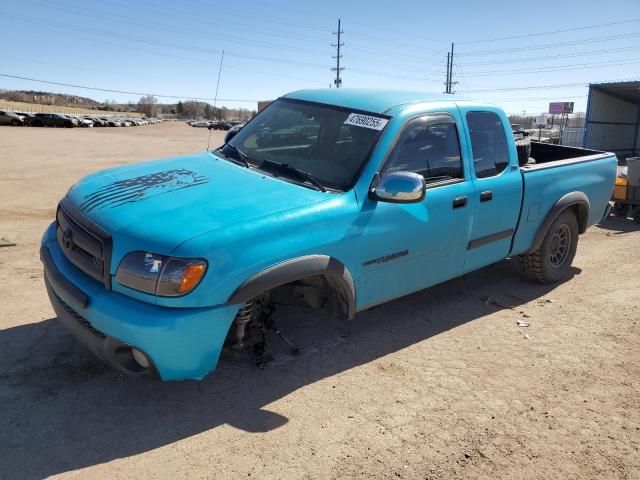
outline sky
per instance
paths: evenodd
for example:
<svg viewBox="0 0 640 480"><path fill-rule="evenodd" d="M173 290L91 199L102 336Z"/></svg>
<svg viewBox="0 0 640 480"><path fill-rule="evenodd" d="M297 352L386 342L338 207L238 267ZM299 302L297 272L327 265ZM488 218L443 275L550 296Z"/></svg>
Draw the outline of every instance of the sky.
<svg viewBox="0 0 640 480"><path fill-rule="evenodd" d="M330 87L335 77L335 48L338 17L342 23L342 86L443 92L448 52L454 42L453 88L458 97L494 102L510 113L546 113L550 101L574 101L576 111L585 111L589 83L640 79L640 0L579 1L567 0L550 3L485 0L432 1L426 0L367 1L325 0L320 2L273 0L260 1L40 0L1 0L0 5L0 89L41 90L85 96L99 100L138 101L140 94L155 94L162 104L202 97L213 103L221 60L222 64L217 106L256 108L256 100L269 100L294 90ZM76 85L50 85L5 75ZM128 93L87 90L77 86L91 87Z"/></svg>

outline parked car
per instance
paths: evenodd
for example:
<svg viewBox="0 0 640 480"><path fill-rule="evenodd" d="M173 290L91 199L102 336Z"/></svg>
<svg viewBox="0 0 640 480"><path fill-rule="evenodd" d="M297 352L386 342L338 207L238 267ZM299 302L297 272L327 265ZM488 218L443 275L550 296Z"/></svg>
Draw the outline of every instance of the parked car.
<svg viewBox="0 0 640 480"><path fill-rule="evenodd" d="M84 118L92 121L95 128L96 127L104 127L108 126L107 122L99 117L85 116Z"/></svg>
<svg viewBox="0 0 640 480"><path fill-rule="evenodd" d="M28 120L30 126L41 127L63 127L70 128L78 126L78 120L62 115L58 114L44 113L38 113Z"/></svg>
<svg viewBox="0 0 640 480"><path fill-rule="evenodd" d="M230 128L225 135L225 141L226 143L228 139L230 140L234 136L243 128L246 123L247 122L243 122L241 123L237 123Z"/></svg>
<svg viewBox="0 0 640 480"><path fill-rule="evenodd" d="M371 307L512 257L521 258L526 272L536 282L553 283L569 277L580 234L606 216L616 174L615 154L532 142L526 158L519 158L507 116L500 108L482 103L459 101L448 96L385 91L332 89L294 92L271 103L222 146L212 151L115 168L92 174L73 185L59 204L56 219L44 233L41 252L48 295L59 320L96 354L116 368L135 375L154 373L165 379L200 379L215 368L223 345L264 361L264 331L272 326L274 304L325 309L333 316L346 320ZM277 141L269 139L270 132L278 132Z"/></svg>
<svg viewBox="0 0 640 480"><path fill-rule="evenodd" d="M0 111L0 125L24 126L24 121L23 117L22 117L17 114L12 112Z"/></svg>
<svg viewBox="0 0 640 480"><path fill-rule="evenodd" d="M107 125L107 126L114 127L120 127L121 125L120 121L114 118L102 117L101 116L101 120L105 121Z"/></svg>
<svg viewBox="0 0 640 480"><path fill-rule="evenodd" d="M94 122L92 120L85 117L70 117L77 121L79 127L89 128L94 126Z"/></svg>

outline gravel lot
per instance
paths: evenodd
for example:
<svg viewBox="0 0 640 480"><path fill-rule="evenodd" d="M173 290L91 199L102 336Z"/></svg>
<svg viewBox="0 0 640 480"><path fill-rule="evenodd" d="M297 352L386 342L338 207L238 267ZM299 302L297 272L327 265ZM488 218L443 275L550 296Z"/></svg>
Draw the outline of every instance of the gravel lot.
<svg viewBox="0 0 640 480"><path fill-rule="evenodd" d="M280 325L304 347L301 356L291 357L282 352L264 372L239 359L224 358L218 370L201 382L163 382L127 378L95 361L55 320L46 296L38 254L39 239L67 188L85 174L105 167L205 149L209 131L175 123L132 128L50 129L0 127L0 235L18 243L0 251L0 478L14 479L58 476L72 478L405 478L428 479L487 478L639 479L640 471L640 225L612 218L581 237L571 280L552 288L531 284L519 273L514 262L506 261L467 276L364 312L351 323L333 323L301 311L289 310ZM213 145L221 143L223 132L213 132ZM515 325L522 317L532 324L526 329Z"/></svg>

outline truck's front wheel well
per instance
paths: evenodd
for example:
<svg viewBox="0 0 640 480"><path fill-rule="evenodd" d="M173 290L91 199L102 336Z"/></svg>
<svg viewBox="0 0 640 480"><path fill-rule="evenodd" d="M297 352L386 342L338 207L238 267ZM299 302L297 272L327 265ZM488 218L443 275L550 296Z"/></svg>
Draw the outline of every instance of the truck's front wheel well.
<svg viewBox="0 0 640 480"><path fill-rule="evenodd" d="M273 305L285 305L303 307L317 309L326 309L332 317L340 319L349 319L349 313L348 298L342 287L330 277L322 275L313 275L274 288L265 293L269 303Z"/></svg>
<svg viewBox="0 0 640 480"><path fill-rule="evenodd" d="M276 310L283 306L291 306L324 311L333 318L342 319L351 319L351 303L350 292L348 286L342 285L340 281L329 275L318 274L309 276L280 285L258 294L245 302L240 308L229 331L225 344L241 352L250 348L254 351L264 351L266 347L265 331L270 330L277 331L280 336L285 338L283 334L275 327L273 315Z"/></svg>

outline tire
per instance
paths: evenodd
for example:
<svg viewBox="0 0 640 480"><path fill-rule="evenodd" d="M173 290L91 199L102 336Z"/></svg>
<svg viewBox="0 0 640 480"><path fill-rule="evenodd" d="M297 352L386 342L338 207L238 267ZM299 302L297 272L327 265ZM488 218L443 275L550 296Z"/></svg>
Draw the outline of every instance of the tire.
<svg viewBox="0 0 640 480"><path fill-rule="evenodd" d="M565 210L551 225L539 249L535 251L521 256L521 260L525 271L529 278L540 283L547 284L559 281L567 277L577 249L579 231L577 219L575 213L570 210Z"/></svg>
<svg viewBox="0 0 640 480"><path fill-rule="evenodd" d="M629 211L630 205L619 202L614 202L614 204L612 210L615 216L621 218L627 218Z"/></svg>
<svg viewBox="0 0 640 480"><path fill-rule="evenodd" d="M519 139L515 141L518 158L519 165L523 166L527 164L531 155L531 142L529 138L522 138L524 139Z"/></svg>
<svg viewBox="0 0 640 480"><path fill-rule="evenodd" d="M633 218L635 223L638 224L640 224L640 207L636 207L635 213Z"/></svg>
<svg viewBox="0 0 640 480"><path fill-rule="evenodd" d="M19 121L14 119L14 120L11 121L11 125L14 126L19 126L20 124L20 122Z"/></svg>

